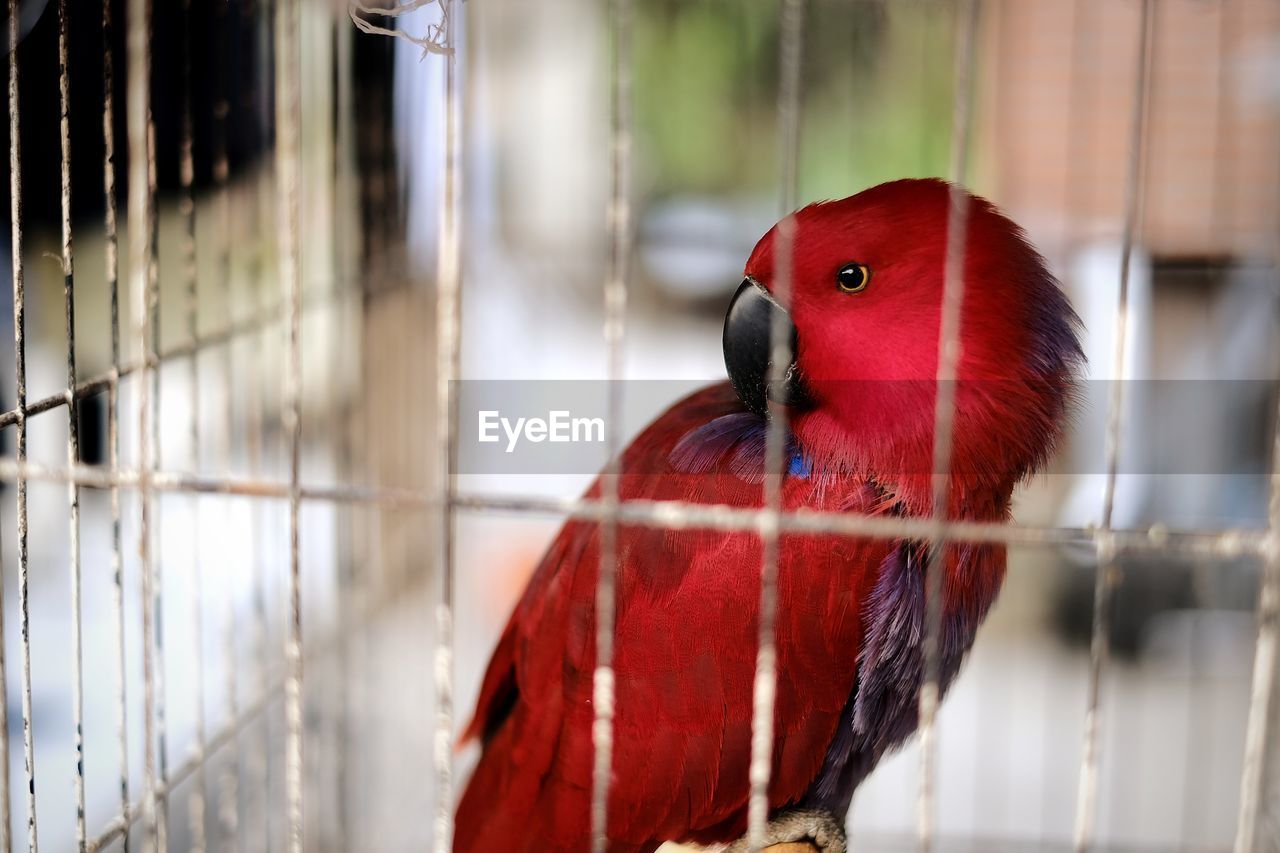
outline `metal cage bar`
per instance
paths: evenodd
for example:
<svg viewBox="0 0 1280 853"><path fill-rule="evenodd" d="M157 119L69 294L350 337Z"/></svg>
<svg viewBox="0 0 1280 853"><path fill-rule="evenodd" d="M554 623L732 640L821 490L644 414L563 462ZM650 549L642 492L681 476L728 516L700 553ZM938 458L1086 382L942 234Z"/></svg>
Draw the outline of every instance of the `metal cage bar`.
<svg viewBox="0 0 1280 853"><path fill-rule="evenodd" d="M230 170L228 148L230 93L227 54L230 0L216 4L215 42L216 84L212 129L211 154L214 189L213 207L216 224L216 260L217 280L224 303L224 326L229 329L235 325L233 316L231 211L229 180ZM229 721L240 717L238 666L238 622L234 596L228 592L225 596L225 609L221 618L222 646L226 669L224 685L226 714ZM243 771L237 730L231 757L219 780L218 801L218 819L224 838L229 839L231 849L238 849L239 815L239 777ZM232 468L235 415L229 392L223 408L221 426L220 468L222 476L230 477ZM221 371L225 390L230 391L235 373L232 345L228 340L222 348ZM199 330L194 324L189 332L193 341L199 341Z"/></svg>
<svg viewBox="0 0 1280 853"><path fill-rule="evenodd" d="M813 510L785 510L777 516L781 532L879 538L924 538L936 531L953 543L1035 546L1084 544L1094 546L1103 533L1096 527L1013 525L989 522L949 521L939 527L928 518L858 516ZM1116 529L1107 534L1118 552L1141 553L1175 552L1224 558L1266 554L1269 532L1253 528L1229 528L1220 530L1168 529L1158 524L1146 529ZM617 510L622 524L652 527L759 532L767 523L767 510L674 501L633 500L621 502ZM565 499L526 495L458 494L450 502L455 508L473 512L559 516L599 520L605 515L600 501L592 499ZM443 502L426 489L301 484L299 490L304 501L437 511ZM157 470L148 477L148 488L161 492L233 495L253 498L288 499L290 486L283 482L245 478L209 478L172 470ZM22 479L64 483L69 479L97 488L141 489L142 474L138 470L122 468L117 472L82 465L70 470L0 458L0 480L15 481Z"/></svg>
<svg viewBox="0 0 1280 853"><path fill-rule="evenodd" d="M452 386L459 369L461 337L462 235L464 201L463 180L462 121L465 95L459 78L458 51L464 48L458 37L463 7L455 0L449 0L441 6L445 49L443 186L439 200L439 220L435 311L436 349L435 425L437 450L431 471L432 492L443 497L435 509L436 566L439 577L439 598L436 609L436 649L432 668L435 699L433 737L433 761L435 777L435 851L446 853L452 848L453 830L454 681L455 525L452 497L455 492L453 473L456 456L457 397Z"/></svg>
<svg viewBox="0 0 1280 853"><path fill-rule="evenodd" d="M781 559L780 540L780 517L783 507L789 437L786 404L772 400L766 390L767 415L763 486L763 510L760 534L762 549L755 671L753 681L747 836L747 850L756 852L765 845L769 810L768 789L772 773L774 746L774 718L778 680L776 640L777 580ZM804 0L783 0L779 10L779 87L777 107L779 141L778 190L782 216L774 233L773 298L787 311L791 305L800 126L801 75L804 41ZM776 311L771 318L767 388L781 388L794 355L784 316Z"/></svg>
<svg viewBox="0 0 1280 853"><path fill-rule="evenodd" d="M1128 154L1125 178L1125 205L1118 293L1117 320L1106 428L1106 473L1103 496L1101 534L1095 541L1098 559L1095 582L1087 705L1077 800L1077 810L1073 845L1076 853L1083 853L1092 847L1099 776L1102 678L1109 653L1109 639L1114 587L1117 581L1116 550L1111 537L1120 451L1120 441L1124 408L1124 370L1129 303L1130 265L1135 240L1140 221L1154 20L1154 0L1142 0Z"/></svg>
<svg viewBox="0 0 1280 853"><path fill-rule="evenodd" d="M300 492L301 446L301 294L299 196L301 102L299 81L300 59L297 30L300 24L298 0L276 0L276 45L277 57L275 83L277 220L279 249L278 269L286 310L287 345L285 363L282 426L287 437L289 482L288 509L289 549L289 584L285 655L287 669L286 690L286 787L288 806L288 845L292 853L301 853L303 846L304 791L303 778L303 689Z"/></svg>
<svg viewBox="0 0 1280 853"><path fill-rule="evenodd" d="M72 465L79 461L80 449L77 406L75 396L77 378L76 365L72 223L72 208L69 59L68 55L69 21L67 0L58 0L59 110L60 165L61 259L64 288L66 366L67 460ZM72 691L73 744L76 757L74 779L76 841L79 851L85 850L87 832L85 815L83 661L80 532L80 488L78 484L68 483L69 560L73 678Z"/></svg>
<svg viewBox="0 0 1280 853"><path fill-rule="evenodd" d="M194 189L194 142L191 57L192 47L192 0L183 0L181 7L182 23L181 104L179 152L179 194L178 211L183 231L181 240L182 282L185 292L185 322L187 338L191 341L193 350L188 360L189 404L187 429L192 471L201 471L200 391L201 387L200 352L195 346L198 336L199 314L199 288L197 264L197 217ZM192 664L195 673L194 696L194 744L190 760L198 765L188 796L188 819L191 835L191 850L203 853L208 843L205 818L206 800L204 771L206 747L204 653L204 582L202 570L202 542L200 520L200 496L189 496L188 509L193 531L190 544L191 631L194 636Z"/></svg>
<svg viewBox="0 0 1280 853"><path fill-rule="evenodd" d="M120 471L119 388L121 358L117 202L116 197L114 59L112 0L102 0L103 52L103 136L104 148L103 173L104 217L103 221L111 364L107 378L107 469L114 475ZM126 635L122 518L119 487L113 484L109 489L112 542L112 606L115 621L116 711L117 758L119 805L124 822L121 837L122 852L128 853L130 844L128 825L130 816L126 646Z"/></svg>
<svg viewBox="0 0 1280 853"><path fill-rule="evenodd" d="M142 810L151 847L164 850L166 839L162 789L164 772L157 760L157 749L163 738L157 686L157 623L152 591L156 582L150 528L152 508L151 466L152 454L153 333L152 316L155 306L149 270L153 257L151 220L154 197L148 175L155 151L150 143L150 0L130 0L127 21L127 87L133 96L127 100L128 154L128 203L129 275L133 318L132 325L143 365L136 393L136 416L138 425L139 517L138 549L141 592L144 701L144 744L145 791Z"/></svg>
<svg viewBox="0 0 1280 853"><path fill-rule="evenodd" d="M966 184L978 24L981 7L979 0L962 0L957 10L950 170L952 183L948 193L947 233L936 374L932 474L931 516L935 526L924 569L925 613L922 652L922 679L918 697L920 772L917 823L921 851L932 851L935 838L936 717L942 696L940 646L943 619L947 542L941 529L950 514L951 463L956 405L957 370L961 354L961 328L970 201Z"/></svg>
<svg viewBox="0 0 1280 853"><path fill-rule="evenodd" d="M27 459L25 305L25 288L23 251L18 52L19 36L17 0L10 0L8 12L9 60L10 203L15 363L16 406L18 413L16 459L21 463ZM21 676L24 754L27 788L26 798L28 848L34 853L37 849L34 743L32 724L32 703L27 482L20 476L17 480L16 510L18 542L22 669Z"/></svg>
<svg viewBox="0 0 1280 853"><path fill-rule="evenodd" d="M611 0L610 36L612 53L610 108L610 194L606 218L610 244L609 265L603 286L604 314L603 335L606 349L607 403L606 467L599 480L604 514L600 526L600 556L595 598L596 660L593 675L593 768L591 802L591 835L593 853L607 853L608 797L613 755L613 724L616 697L613 658L615 634L618 512L622 442L621 425L623 405L623 352L632 234L631 185L632 123L631 0Z"/></svg>

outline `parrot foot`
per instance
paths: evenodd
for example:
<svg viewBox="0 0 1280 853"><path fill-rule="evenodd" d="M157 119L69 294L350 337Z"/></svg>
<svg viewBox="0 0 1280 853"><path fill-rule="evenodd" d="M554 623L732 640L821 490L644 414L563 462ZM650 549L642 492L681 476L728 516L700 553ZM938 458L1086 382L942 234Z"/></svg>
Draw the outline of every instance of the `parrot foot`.
<svg viewBox="0 0 1280 853"><path fill-rule="evenodd" d="M818 810L791 810L777 813L766 826L764 844L766 852L773 845L790 845L807 843L822 853L846 853L846 835L843 822L830 812ZM745 853L748 849L746 837L734 842L723 853Z"/></svg>

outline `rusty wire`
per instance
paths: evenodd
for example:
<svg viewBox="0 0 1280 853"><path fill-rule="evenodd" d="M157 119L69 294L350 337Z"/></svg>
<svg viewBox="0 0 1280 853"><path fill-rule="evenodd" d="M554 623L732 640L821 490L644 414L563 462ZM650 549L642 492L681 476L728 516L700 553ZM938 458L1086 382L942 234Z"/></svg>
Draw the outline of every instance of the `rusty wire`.
<svg viewBox="0 0 1280 853"><path fill-rule="evenodd" d="M68 53L69 21L67 0L58 0L59 109L60 164L61 259L63 279L66 357L67 458L70 465L78 462L80 453L77 404L75 396L76 380L73 250L71 217L72 209L69 58ZM73 736L75 754L74 785L77 849L85 850L87 831L85 817L83 663L80 539L80 489L77 483L68 482L69 560L73 670L72 698Z"/></svg>
<svg viewBox="0 0 1280 853"><path fill-rule="evenodd" d="M11 233L16 410L18 414L16 458L20 464L27 459L26 387L25 296L22 218L22 184L21 175L18 48L19 40L17 0L9 0L8 12L9 60L9 148ZM25 477L18 477L16 502L19 568L20 625L22 664L21 679L25 770L26 774L27 839L29 851L37 851L36 807L31 664L27 483Z"/></svg>

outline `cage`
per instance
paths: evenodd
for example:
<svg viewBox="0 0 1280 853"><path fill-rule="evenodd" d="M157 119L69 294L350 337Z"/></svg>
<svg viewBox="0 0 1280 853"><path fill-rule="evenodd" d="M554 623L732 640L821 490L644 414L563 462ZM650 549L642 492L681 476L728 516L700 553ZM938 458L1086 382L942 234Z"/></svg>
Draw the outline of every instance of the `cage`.
<svg viewBox="0 0 1280 853"><path fill-rule="evenodd" d="M747 842L757 849L768 806L779 550L790 532L1008 546L1005 586L953 687L937 702L940 567L927 560L920 732L859 787L846 823L852 850L1279 850L1280 481L1277 452L1277 235L1280 231L1280 5L1271 0L539 0L404 0L398 5L312 0L8 0L9 303L1 308L15 345L0 356L0 809L0 848L15 849L451 850L455 804L476 756L457 747L495 641L549 541L566 518L596 524L603 554L594 595L592 850L609 849L602 821L616 774L612 748L616 538L623 529L750 531L762 540ZM1088 363L1066 442L1044 472L1020 486L1008 525L947 518L956 355L944 344L938 367L932 515L889 519L782 509L785 414L768 430L761 508L620 500L615 486L581 497L632 436L688 391L724 377L720 324L756 238L801 205L901 177L941 176L991 199L1024 227L1081 314ZM970 281L960 273L969 202L952 190L941 337L953 341ZM570 441L540 441L502 416L558 423Z"/></svg>

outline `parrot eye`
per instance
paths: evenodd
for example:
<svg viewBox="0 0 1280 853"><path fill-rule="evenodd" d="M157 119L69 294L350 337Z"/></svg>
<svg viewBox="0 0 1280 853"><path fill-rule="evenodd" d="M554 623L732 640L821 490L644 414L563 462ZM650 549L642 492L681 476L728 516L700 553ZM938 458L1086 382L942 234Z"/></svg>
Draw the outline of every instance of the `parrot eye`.
<svg viewBox="0 0 1280 853"><path fill-rule="evenodd" d="M836 274L837 284L840 290L846 293L857 293L865 290L868 285L871 275L871 271L866 265L855 263L848 263L840 268Z"/></svg>

